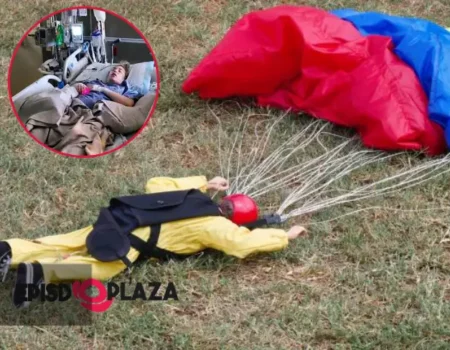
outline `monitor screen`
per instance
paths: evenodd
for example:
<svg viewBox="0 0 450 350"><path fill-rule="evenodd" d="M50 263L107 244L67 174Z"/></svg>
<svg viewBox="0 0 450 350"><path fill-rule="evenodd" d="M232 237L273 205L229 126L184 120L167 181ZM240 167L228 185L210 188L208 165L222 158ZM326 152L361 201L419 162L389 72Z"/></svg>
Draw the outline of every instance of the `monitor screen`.
<svg viewBox="0 0 450 350"><path fill-rule="evenodd" d="M82 25L77 24L73 24L75 25L72 25L71 30L72 36L77 37L79 37L83 35L83 29Z"/></svg>

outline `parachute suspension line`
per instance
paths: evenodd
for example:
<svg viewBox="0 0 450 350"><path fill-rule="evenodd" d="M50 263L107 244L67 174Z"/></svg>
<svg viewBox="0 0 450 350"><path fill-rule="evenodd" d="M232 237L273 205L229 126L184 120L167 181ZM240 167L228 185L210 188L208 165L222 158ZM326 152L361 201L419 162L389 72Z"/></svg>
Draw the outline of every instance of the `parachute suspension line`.
<svg viewBox="0 0 450 350"><path fill-rule="evenodd" d="M213 116L214 116L217 121L219 125L218 140L218 147L219 163L221 176L223 177L225 176L222 159L221 144L221 140L222 128L222 124L220 119L214 112L208 103L207 105L209 110Z"/></svg>
<svg viewBox="0 0 450 350"><path fill-rule="evenodd" d="M298 205L300 196L295 194L284 202L277 213L285 220L297 216L314 213L320 210L327 209L335 206L377 197L394 194L407 189L418 186L438 177L450 172L450 157L448 155L441 159L426 161L421 164L382 179L363 186L358 187L343 194L338 196L325 198L314 203L306 202L285 214L283 213L287 207ZM382 185L386 186L377 189Z"/></svg>
<svg viewBox="0 0 450 350"><path fill-rule="evenodd" d="M222 123L210 107L211 112L219 123L219 160L222 174L226 174L231 183L228 193L242 193L257 198L278 191L290 191L276 211L273 205L271 209L285 221L294 217L310 214L337 206L393 194L421 185L450 171L450 154L440 159L427 160L415 166L410 164L411 157L408 157L408 164L401 171L364 185L359 185L349 189L340 188L339 183L356 171L372 165L376 165L408 153L400 152L389 154L376 150L361 149L358 139L354 137L346 137L325 131L329 123L317 120L302 128L267 155L265 155L276 127L288 112L266 126L261 136L258 131L262 122L256 123L254 128L256 139L249 152L244 152L244 139L251 117L260 114L251 114L241 118L237 132L232 138L232 145L223 158L221 141ZM336 145L328 147L320 140L324 135L342 140ZM316 144L315 153L319 150L319 154L311 158L306 157L311 146ZM369 207L336 217L342 217L379 207ZM294 164L286 166L291 160ZM301 154L302 160L298 161Z"/></svg>

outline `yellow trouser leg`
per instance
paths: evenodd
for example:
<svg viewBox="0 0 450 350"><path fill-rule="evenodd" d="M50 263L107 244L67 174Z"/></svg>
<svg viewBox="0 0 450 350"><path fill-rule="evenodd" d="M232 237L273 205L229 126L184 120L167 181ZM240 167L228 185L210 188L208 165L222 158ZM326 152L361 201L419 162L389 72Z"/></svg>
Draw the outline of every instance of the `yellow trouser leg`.
<svg viewBox="0 0 450 350"><path fill-rule="evenodd" d="M127 267L122 261L104 262L99 261L89 256L71 256L66 259L57 261L50 259L41 259L37 261L42 265L44 273L44 278L46 283L67 281L84 280L91 278L101 280L107 280L121 273ZM136 260L139 254L136 250L132 249L127 256L132 262Z"/></svg>
<svg viewBox="0 0 450 350"><path fill-rule="evenodd" d="M55 259L62 258L66 255L76 252L81 252L86 250L85 244L86 238L93 226L89 226L87 227L67 234L59 235L49 236L33 240L19 239L10 239L5 241L10 245L12 253L12 266L14 267L23 262L32 262L42 258L51 258Z"/></svg>
<svg viewBox="0 0 450 350"><path fill-rule="evenodd" d="M43 266L45 280L47 283L60 281L81 280L91 278L103 280L111 278L118 274L126 268L122 261L104 262L99 261L87 254L85 243L87 236L92 229L92 226L66 234L45 237L32 241L20 239L12 239L5 241L11 246L12 256L12 266L14 267L23 262L39 262ZM134 230L133 234L146 241L148 240L151 230L147 227ZM139 257L139 252L132 248L126 257L133 263Z"/></svg>

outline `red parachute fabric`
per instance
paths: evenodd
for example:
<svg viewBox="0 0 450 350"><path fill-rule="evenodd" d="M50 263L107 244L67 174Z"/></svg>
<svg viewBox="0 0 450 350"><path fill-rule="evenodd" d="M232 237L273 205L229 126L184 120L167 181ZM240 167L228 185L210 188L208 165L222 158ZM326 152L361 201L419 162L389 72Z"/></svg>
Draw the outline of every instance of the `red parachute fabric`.
<svg viewBox="0 0 450 350"><path fill-rule="evenodd" d="M201 98L224 98L236 96L251 96L256 98L259 105L306 112L314 116L340 125L357 129L366 146L386 150L426 150L429 155L436 155L446 151L443 129L428 118L427 108L428 104L427 98L413 70L393 53L393 43L389 37L371 35L364 38L353 25L325 11L311 7L279 6L247 14L234 25L220 42L189 75L182 87L185 93L198 92Z"/></svg>

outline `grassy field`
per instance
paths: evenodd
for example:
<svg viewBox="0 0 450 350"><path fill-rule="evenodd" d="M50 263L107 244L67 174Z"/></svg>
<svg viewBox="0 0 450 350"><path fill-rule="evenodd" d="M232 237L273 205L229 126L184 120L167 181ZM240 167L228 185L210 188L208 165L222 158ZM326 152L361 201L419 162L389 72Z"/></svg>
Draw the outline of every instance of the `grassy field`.
<svg viewBox="0 0 450 350"><path fill-rule="evenodd" d="M134 280L139 281L174 281L181 301L165 303L115 303L109 311L97 317L92 327L0 327L0 347L4 349L52 348L91 349L129 348L174 349L450 349L450 248L441 242L450 228L447 212L404 213L379 211L363 213L323 225L311 226L307 237L296 242L285 251L242 261L219 255L160 265L147 263L134 270ZM155 176L215 175L220 171L217 159L217 124L206 103L194 97L181 94L180 85L190 70L221 37L230 25L246 12L287 1L189 0L167 1L146 0L126 1L88 1L84 3L108 8L128 18L146 35L155 51L161 74L161 95L152 122L133 143L113 155L89 160L65 158L45 150L26 135L12 113L7 97L6 76L12 51L23 33L32 23L52 11L80 3L76 1L33 1L6 1L0 8L2 28L0 35L1 72L5 79L0 92L2 106L0 120L0 239L15 237L29 238L68 232L92 223L100 206L105 205L111 196L142 192L146 179ZM378 0L296 1L325 8L351 7L425 17L450 27L450 2L446 0ZM405 208L412 203L434 206L450 205L448 178L441 178L429 184L387 199L387 205ZM250 113L272 113L275 119L279 112L259 109L252 106L227 103L212 106L227 128L235 128L235 118ZM283 123L290 129L311 119L306 116L289 116ZM319 219L339 215L341 209L337 208L317 215ZM366 176L378 176L373 171Z"/></svg>

